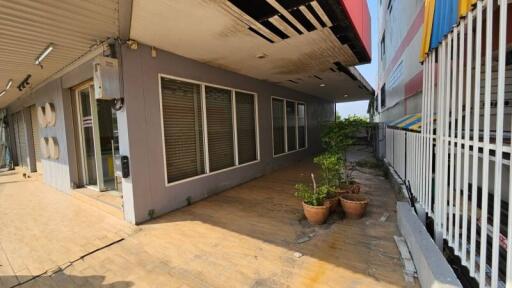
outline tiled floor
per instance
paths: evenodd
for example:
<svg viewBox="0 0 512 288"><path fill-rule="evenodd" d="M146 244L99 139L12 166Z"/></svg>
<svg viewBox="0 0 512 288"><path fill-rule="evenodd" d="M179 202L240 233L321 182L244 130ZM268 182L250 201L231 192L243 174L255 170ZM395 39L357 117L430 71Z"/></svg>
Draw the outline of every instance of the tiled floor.
<svg viewBox="0 0 512 288"><path fill-rule="evenodd" d="M134 229L114 217L34 181L23 181L19 175L0 176L0 250L0 286L9 286L60 264L62 270L55 270L27 283L21 287L400 287L417 285L405 283L398 251L392 237L397 234L395 212L395 196L386 180L377 174L356 173L357 178L363 183L363 193L370 196L371 202L367 215L361 220L344 220L338 215L333 216L326 225L314 228L304 221L300 204L293 196L293 184L308 179L312 166L309 160L290 167L229 190L183 209L174 212ZM120 238L124 240L66 266L67 263L80 255ZM308 235L313 238L301 244L298 240ZM379 219L388 212L389 216L384 222Z"/></svg>

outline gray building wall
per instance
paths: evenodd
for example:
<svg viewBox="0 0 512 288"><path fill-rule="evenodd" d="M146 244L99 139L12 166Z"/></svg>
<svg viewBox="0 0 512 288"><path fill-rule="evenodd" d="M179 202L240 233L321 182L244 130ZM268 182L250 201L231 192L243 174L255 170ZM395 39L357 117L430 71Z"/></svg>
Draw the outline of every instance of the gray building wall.
<svg viewBox="0 0 512 288"><path fill-rule="evenodd" d="M71 107L65 107L63 96L63 91L60 79L56 79L46 84L46 85L13 103L8 108L9 113L13 113L18 111L23 110L32 105L43 105L47 102L54 103L56 114L56 123L54 127L40 128L40 137L56 137L59 145L60 155L59 160L42 159L43 169L43 181L47 184L61 191L67 192L71 189L70 173L67 142L66 134L66 130L70 123L65 123L65 110ZM32 132L29 126L25 127L27 135L32 136ZM40 139L33 139L35 145L39 145ZM29 150L34 148L29 146Z"/></svg>
<svg viewBox="0 0 512 288"><path fill-rule="evenodd" d="M195 201L263 175L275 169L292 163L321 150L320 139L321 127L324 122L334 119L334 108L332 102L308 95L263 81L227 71L170 53L158 49L156 58L151 57L151 48L140 44L138 51L122 47L122 71L127 131L124 131L120 141L129 141L124 147L130 156L131 177L123 181L123 192L125 199L125 215L129 221L139 223L148 219L148 211L154 210L156 216L186 205L188 196ZM260 155L259 162L221 172L166 186L163 152L158 77L159 73L258 93L258 103ZM273 158L272 150L271 96L306 102L307 108L308 134L308 149Z"/></svg>
<svg viewBox="0 0 512 288"><path fill-rule="evenodd" d="M132 223L139 223L149 219L148 210L154 210L156 216L186 206L188 197L196 201L270 172L275 169L288 165L307 156L321 151L320 137L323 124L334 119L334 106L332 102L259 80L217 68L167 52L159 50L156 58L151 58L151 49L141 44L139 50L131 50L122 46L120 64L121 93L125 98L125 108L117 113L121 154L130 156L131 175L122 181L124 215L126 220ZM166 187L161 124L158 77L159 73L258 93L258 109L260 156L259 162L208 175ZM43 167L43 182L63 192L69 192L77 184L81 183L78 166L79 157L75 134L75 126L71 88L92 78L92 61L88 61L64 75L51 81L34 91L12 103L8 108L9 114L25 109L32 105L43 105L47 102L54 103L57 118L55 127L40 128L40 137L57 137L61 155L58 160L42 159ZM307 104L308 148L274 158L272 152L271 96L301 101ZM25 127L28 135L32 135L29 127ZM33 139L35 145L39 145L39 139Z"/></svg>
<svg viewBox="0 0 512 288"><path fill-rule="evenodd" d="M62 76L52 80L9 105L8 110L9 115L21 110L28 111L28 107L32 105L41 106L48 102L55 104L56 118L56 123L54 127L40 128L40 137L56 137L59 145L60 155L58 160L45 159L41 159L43 167L43 182L63 192L69 192L75 184L71 183L80 183L80 178L77 165L78 157L74 134L74 124L72 102L71 88L85 81L92 79L93 73L91 60L86 62ZM31 139L28 153L34 160L33 147L32 145L40 145L40 139ZM25 125L26 134L32 137L31 126Z"/></svg>

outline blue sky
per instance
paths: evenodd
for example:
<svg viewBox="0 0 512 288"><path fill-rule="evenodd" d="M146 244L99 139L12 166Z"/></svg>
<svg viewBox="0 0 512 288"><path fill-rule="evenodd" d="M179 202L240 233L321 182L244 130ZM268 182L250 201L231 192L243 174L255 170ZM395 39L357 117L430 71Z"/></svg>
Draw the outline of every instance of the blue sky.
<svg viewBox="0 0 512 288"><path fill-rule="evenodd" d="M372 48L372 60L370 64L368 64L357 66L357 68L370 84L375 89L377 85L378 67L378 31L377 27L378 21L378 6L379 8L378 0L367 0L371 18ZM341 104L337 104L336 110L344 117L350 115L358 115L365 116L369 115L366 113L367 109L368 101L358 101L356 102L352 102Z"/></svg>

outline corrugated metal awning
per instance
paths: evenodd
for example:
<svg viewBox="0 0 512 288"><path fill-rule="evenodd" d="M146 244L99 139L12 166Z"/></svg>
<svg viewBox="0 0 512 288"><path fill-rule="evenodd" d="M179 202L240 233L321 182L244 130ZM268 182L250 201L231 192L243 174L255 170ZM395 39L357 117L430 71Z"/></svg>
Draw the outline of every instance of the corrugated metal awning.
<svg viewBox="0 0 512 288"><path fill-rule="evenodd" d="M23 94L29 92L31 88L36 86L86 53L94 46L111 37L116 37L119 33L119 4L117 0L93 0L89 1L51 0L43 1L12 0L0 2L0 91L4 89L9 79L13 79L13 86L0 99L0 107L4 107ZM54 43L54 49L43 62L43 69L35 64L35 60L50 43ZM29 73L31 75L29 87L19 92L16 87Z"/></svg>
<svg viewBox="0 0 512 288"><path fill-rule="evenodd" d="M396 120L392 121L387 124L390 127L394 127L407 130L420 132L422 127L421 124L422 118L420 113L416 113L412 114L409 114L402 117ZM434 127L435 125L436 118L434 115Z"/></svg>

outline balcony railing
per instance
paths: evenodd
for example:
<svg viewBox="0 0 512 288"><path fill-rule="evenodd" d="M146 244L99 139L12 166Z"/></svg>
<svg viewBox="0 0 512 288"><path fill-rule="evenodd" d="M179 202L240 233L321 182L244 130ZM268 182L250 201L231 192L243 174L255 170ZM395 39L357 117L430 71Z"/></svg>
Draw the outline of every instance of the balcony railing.
<svg viewBox="0 0 512 288"><path fill-rule="evenodd" d="M510 5L507 0L480 1L444 38L439 46L429 52L423 63L423 94L421 100L421 133L387 128L386 133L386 160L404 180L410 181L413 194L434 222L435 233L443 238L482 287L512 287L512 248L512 229L508 229L512 223L512 203L509 199L509 193L512 189L512 172L509 161L511 153L510 132L512 125L512 68L510 64L510 33L510 25L507 21L510 15Z"/></svg>

